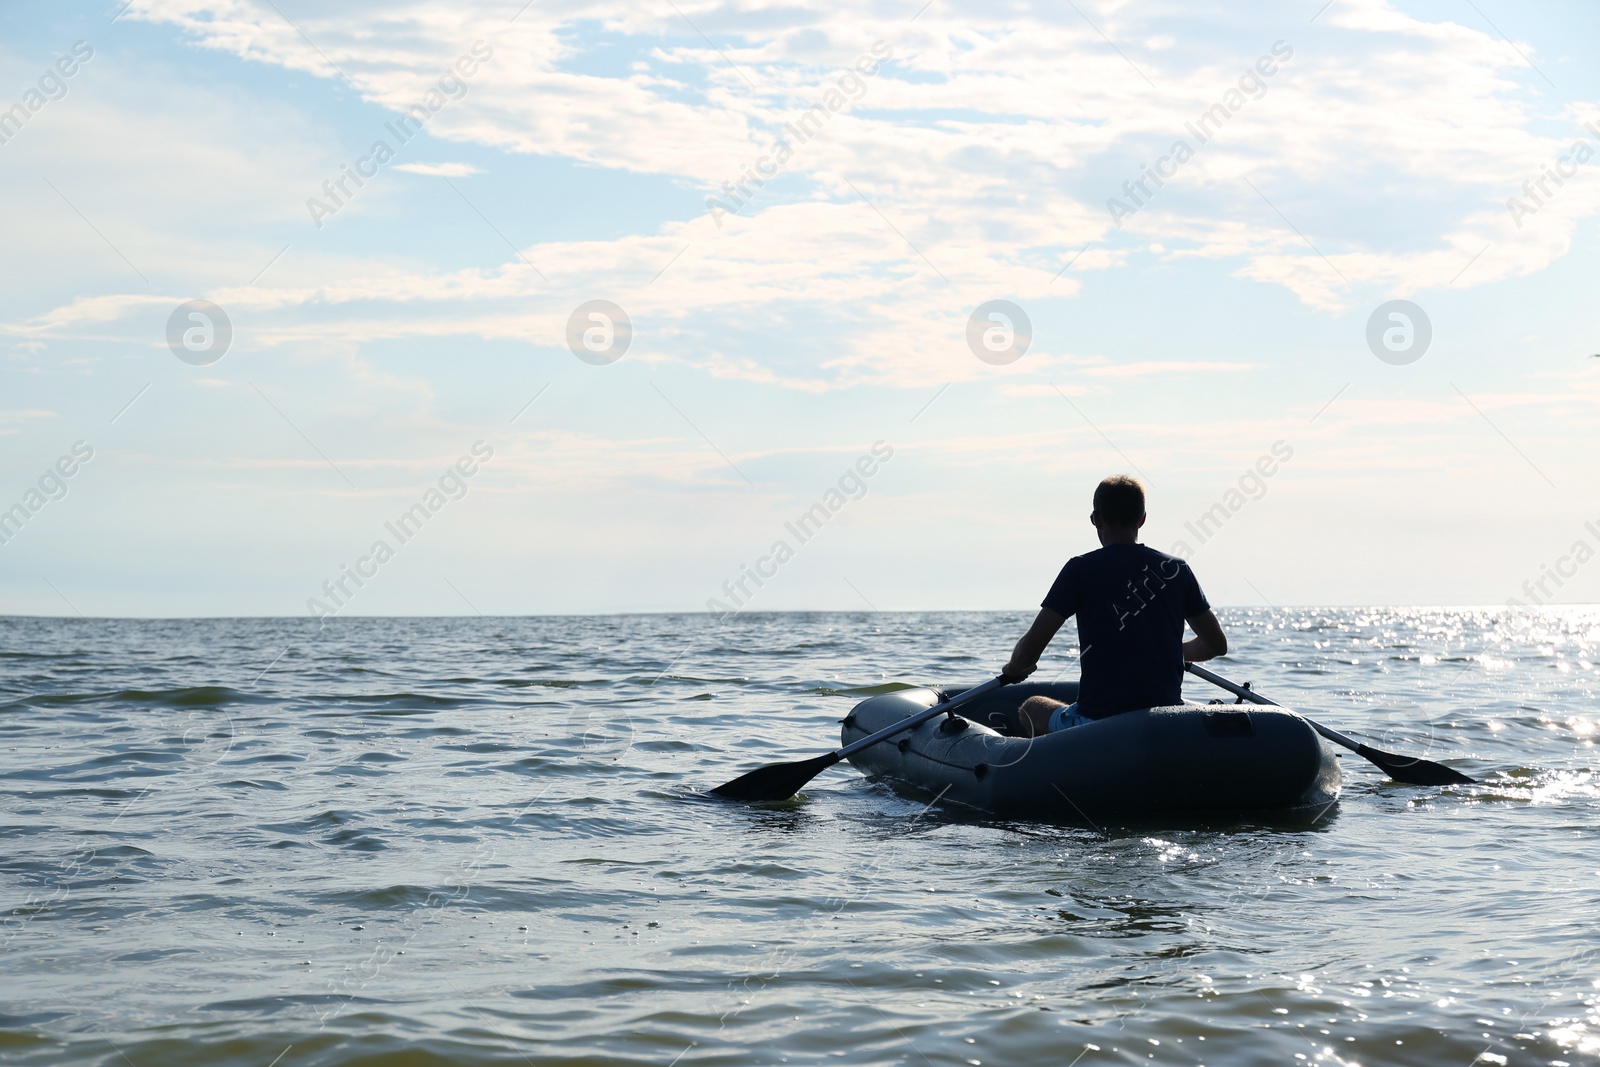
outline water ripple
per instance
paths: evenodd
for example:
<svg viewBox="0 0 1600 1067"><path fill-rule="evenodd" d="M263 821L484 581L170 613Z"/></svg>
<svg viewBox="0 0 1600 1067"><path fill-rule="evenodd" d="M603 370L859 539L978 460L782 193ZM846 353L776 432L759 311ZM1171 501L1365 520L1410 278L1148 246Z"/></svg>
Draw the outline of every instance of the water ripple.
<svg viewBox="0 0 1600 1067"><path fill-rule="evenodd" d="M1600 778L1595 769L1600 613L1590 609L1254 609L1222 613L1235 650L1216 669L1366 741L1471 768L1475 786L1400 787L1351 754L1341 805L1315 827L1251 818L1073 829L940 810L835 767L787 804L748 808L707 801L700 792L759 763L810 756L837 744L838 720L857 699L909 685L965 686L1001 664L1029 613L741 615L719 626L705 616L443 620L339 620L322 632L297 620L0 620L0 771L4 953L0 1059L21 1064L434 1065L1078 1063L1144 1062L1384 1064L1600 1062L1595 969L1600 962ZM1045 671L1073 674L1075 652L1054 650ZM1191 682L1189 698L1221 696Z"/></svg>

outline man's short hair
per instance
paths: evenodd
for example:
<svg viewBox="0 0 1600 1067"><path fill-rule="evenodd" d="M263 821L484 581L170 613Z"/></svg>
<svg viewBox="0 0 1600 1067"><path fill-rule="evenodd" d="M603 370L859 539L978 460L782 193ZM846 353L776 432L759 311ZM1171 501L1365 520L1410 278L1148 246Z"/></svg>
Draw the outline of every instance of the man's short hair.
<svg viewBox="0 0 1600 1067"><path fill-rule="evenodd" d="M1145 515L1145 491L1140 481L1128 475L1117 475L1106 478L1099 483L1093 495L1093 507L1104 523L1119 527L1136 527Z"/></svg>

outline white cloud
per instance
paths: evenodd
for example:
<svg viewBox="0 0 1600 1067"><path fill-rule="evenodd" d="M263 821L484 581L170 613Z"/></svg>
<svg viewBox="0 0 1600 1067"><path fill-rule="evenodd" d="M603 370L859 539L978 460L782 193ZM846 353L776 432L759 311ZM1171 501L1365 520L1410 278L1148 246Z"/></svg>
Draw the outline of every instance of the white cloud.
<svg viewBox="0 0 1600 1067"><path fill-rule="evenodd" d="M1136 361L1127 363L1089 366L1082 369L1080 373L1097 377L1142 377L1156 375L1166 376L1183 374L1236 372L1257 369L1256 365L1248 363L1217 361Z"/></svg>
<svg viewBox="0 0 1600 1067"><path fill-rule="evenodd" d="M428 176L451 177L468 177L482 172L476 166L464 163L407 163L395 165L394 170Z"/></svg>
<svg viewBox="0 0 1600 1067"><path fill-rule="evenodd" d="M179 26L203 46L331 79L346 75L364 98L396 111L412 104L475 39L489 42L495 54L427 128L445 140L672 178L717 196L831 89L879 39L895 54L782 168L802 184L761 190L719 229L703 216L604 241L540 243L523 251L561 286L602 291L664 262L688 241L686 257L624 306L679 321L684 349L656 355L697 362L716 375L813 389L866 380L911 386L976 373L960 342L963 311L996 292L1033 300L1072 296L1075 275L1121 268L1131 243L1172 259L1231 259L1238 276L1286 288L1312 308L1337 312L1364 286L1400 293L1481 285L1543 268L1564 254L1596 199L1578 186L1520 231L1495 207L1569 139L1540 123L1521 84L1524 60L1486 28L1417 19L1377 0L1339 4L1297 39L1258 99L1249 99L1183 170L1119 231L1103 205L1229 89L1274 42L1171 50L1133 8L1118 8L1107 32L1150 49L1133 60L1150 85L1073 14L1013 16L1002 26L931 8L911 24L870 24L821 4L786 9L782 21L735 9L715 10L721 54L689 36L675 16L536 4L510 25L501 5L460 6L424 0L387 7L380 22L333 10L296 16L321 56L275 12L226 0L148 0L125 15ZM844 343L803 373L707 346L683 320L735 310L846 307ZM336 303L449 297L523 301L540 295L514 260L500 271L432 277L368 271L304 296ZM402 330L559 335L566 300L472 317L416 305L389 320ZM632 41L644 67L621 74L587 73L586 27L598 24ZM1393 233L1384 221L1411 201L1424 205L1430 225ZM400 163L397 170L455 176L476 171L470 164ZM1061 281L1046 284L1062 262L1086 244L1094 246ZM318 329L369 329L369 318ZM287 339L294 326L267 327Z"/></svg>
<svg viewBox="0 0 1600 1067"><path fill-rule="evenodd" d="M37 409L20 409L16 410L0 410L0 435L16 435L27 424L60 417L57 412Z"/></svg>

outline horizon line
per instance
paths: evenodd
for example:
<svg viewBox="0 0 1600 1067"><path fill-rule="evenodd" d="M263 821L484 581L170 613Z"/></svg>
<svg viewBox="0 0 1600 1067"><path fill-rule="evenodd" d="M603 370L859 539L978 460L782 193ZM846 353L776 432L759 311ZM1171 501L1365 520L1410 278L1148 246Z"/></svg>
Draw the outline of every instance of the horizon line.
<svg viewBox="0 0 1600 1067"><path fill-rule="evenodd" d="M1226 611L1434 610L1487 610L1511 612L1600 607L1600 601L1528 605L1415 603L1411 604L1288 604L1276 605L1211 605L1214 609ZM476 612L417 614L353 614L334 618L354 620L480 619L591 618L701 616L723 619L722 614L702 609L651 609L643 610L587 611L499 614ZM253 620L325 622L317 617L305 614L125 615L37 614L0 613L0 621L59 620L87 622L104 621L176 621ZM726 617L798 615L916 615L939 614L1025 614L1038 608L1018 608L830 609L826 608L778 609L736 612Z"/></svg>

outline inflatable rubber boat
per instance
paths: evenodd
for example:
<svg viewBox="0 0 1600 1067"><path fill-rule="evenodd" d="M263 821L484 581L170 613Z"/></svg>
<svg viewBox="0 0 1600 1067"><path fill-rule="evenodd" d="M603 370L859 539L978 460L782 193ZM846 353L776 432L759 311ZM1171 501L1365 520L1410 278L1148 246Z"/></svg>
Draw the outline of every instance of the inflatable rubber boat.
<svg viewBox="0 0 1600 1067"><path fill-rule="evenodd" d="M1300 715L1269 707L1189 704L1129 712L1035 738L1018 736L1018 708L1029 696L1040 695L1071 703L1079 687L1074 683L1021 683L992 691L905 733L851 755L849 760L868 776L887 778L939 799L1001 816L1081 824L1175 813L1293 813L1316 816L1337 801L1342 776L1333 750ZM957 695L919 687L876 696L858 704L842 722L845 745Z"/></svg>

